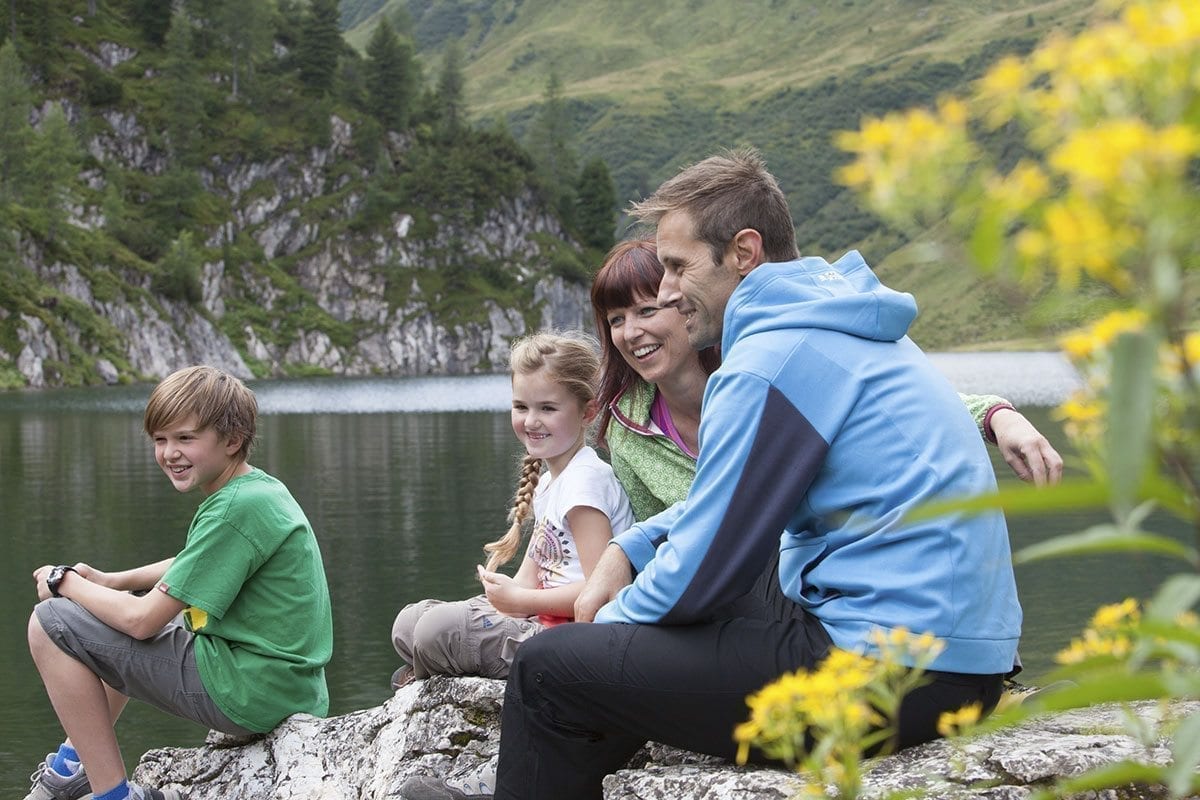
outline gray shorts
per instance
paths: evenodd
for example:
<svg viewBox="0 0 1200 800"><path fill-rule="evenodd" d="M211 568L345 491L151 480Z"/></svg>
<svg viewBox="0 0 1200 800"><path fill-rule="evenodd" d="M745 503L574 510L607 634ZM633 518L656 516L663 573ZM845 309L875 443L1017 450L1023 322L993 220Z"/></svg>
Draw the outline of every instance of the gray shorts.
<svg viewBox="0 0 1200 800"><path fill-rule="evenodd" d="M234 735L251 735L255 734L229 719L214 703L200 679L194 652L194 635L177 622L168 623L158 634L145 640L138 640L106 625L77 603L67 598L49 598L35 606L34 612L44 631L60 649L83 664L106 684L126 696L145 702L173 715L194 721L215 730Z"/></svg>

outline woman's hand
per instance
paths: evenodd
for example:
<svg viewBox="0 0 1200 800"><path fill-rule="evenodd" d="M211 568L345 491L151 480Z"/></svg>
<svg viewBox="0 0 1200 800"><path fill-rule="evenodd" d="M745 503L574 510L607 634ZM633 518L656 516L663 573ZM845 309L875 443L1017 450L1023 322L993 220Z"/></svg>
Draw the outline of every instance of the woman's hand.
<svg viewBox="0 0 1200 800"><path fill-rule="evenodd" d="M1057 484L1062 478L1063 460L1046 438L1021 413L1006 407L998 410L991 416L990 425L1003 457L1019 478L1039 486Z"/></svg>

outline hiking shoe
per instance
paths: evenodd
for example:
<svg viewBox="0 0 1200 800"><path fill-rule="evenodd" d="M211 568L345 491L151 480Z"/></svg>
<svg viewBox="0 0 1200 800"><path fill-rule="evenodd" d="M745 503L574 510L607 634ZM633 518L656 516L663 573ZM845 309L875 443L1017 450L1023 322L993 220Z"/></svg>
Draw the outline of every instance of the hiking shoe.
<svg viewBox="0 0 1200 800"><path fill-rule="evenodd" d="M72 776L66 777L60 775L50 767L55 755L51 752L46 759L30 776L31 788L24 800L78 800L91 795L91 787L82 765L78 769Z"/></svg>
<svg viewBox="0 0 1200 800"><path fill-rule="evenodd" d="M412 666L405 664L395 670L391 677L391 687L394 692L415 680L415 673Z"/></svg>
<svg viewBox="0 0 1200 800"><path fill-rule="evenodd" d="M129 782L129 800L182 800L182 796L179 791L171 789L158 789L140 786Z"/></svg>
<svg viewBox="0 0 1200 800"><path fill-rule="evenodd" d="M400 788L399 793L403 800L491 800L495 792L497 759L493 758L464 774L443 779L430 776L416 776L407 780Z"/></svg>

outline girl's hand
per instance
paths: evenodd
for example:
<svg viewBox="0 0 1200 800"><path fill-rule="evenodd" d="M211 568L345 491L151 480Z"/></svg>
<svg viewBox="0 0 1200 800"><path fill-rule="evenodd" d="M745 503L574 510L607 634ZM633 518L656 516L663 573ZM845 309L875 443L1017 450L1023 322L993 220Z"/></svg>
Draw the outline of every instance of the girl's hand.
<svg viewBox="0 0 1200 800"><path fill-rule="evenodd" d="M512 617L523 618L529 616L527 605L523 604L524 594L528 590L512 578L504 574L496 572L490 572L477 565L477 574L483 586L485 594L490 603L500 612Z"/></svg>

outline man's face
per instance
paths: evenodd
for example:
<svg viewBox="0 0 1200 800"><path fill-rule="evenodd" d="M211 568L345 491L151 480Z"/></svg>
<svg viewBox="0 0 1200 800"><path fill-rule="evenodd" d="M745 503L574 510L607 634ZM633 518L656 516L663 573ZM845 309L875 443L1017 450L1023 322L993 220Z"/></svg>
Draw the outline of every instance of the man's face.
<svg viewBox="0 0 1200 800"><path fill-rule="evenodd" d="M676 308L684 317L690 346L697 350L720 343L723 327L723 315L728 300L740 280L736 266L728 253L721 263L714 263L709 246L695 237L693 220L686 211L676 210L662 216L657 227L657 253L665 269L657 299L659 306Z"/></svg>

